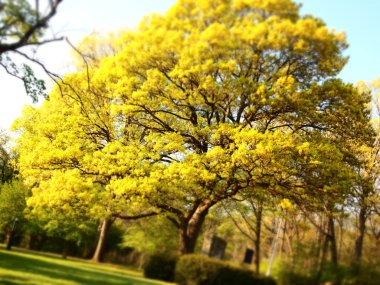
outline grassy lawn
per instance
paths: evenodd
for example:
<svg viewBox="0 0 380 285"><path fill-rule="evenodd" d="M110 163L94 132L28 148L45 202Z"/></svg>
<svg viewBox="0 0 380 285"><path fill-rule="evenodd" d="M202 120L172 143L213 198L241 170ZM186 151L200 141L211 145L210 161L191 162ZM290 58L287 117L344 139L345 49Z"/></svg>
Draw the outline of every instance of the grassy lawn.
<svg viewBox="0 0 380 285"><path fill-rule="evenodd" d="M33 284L38 285L56 285L60 284L64 285L85 284L105 284L141 285L170 284L170 283L155 281L143 278L141 273L119 266L114 266L106 264L93 264L85 261L75 260L66 260L56 257L30 253L0 250L0 284L18 284L29 285Z"/></svg>

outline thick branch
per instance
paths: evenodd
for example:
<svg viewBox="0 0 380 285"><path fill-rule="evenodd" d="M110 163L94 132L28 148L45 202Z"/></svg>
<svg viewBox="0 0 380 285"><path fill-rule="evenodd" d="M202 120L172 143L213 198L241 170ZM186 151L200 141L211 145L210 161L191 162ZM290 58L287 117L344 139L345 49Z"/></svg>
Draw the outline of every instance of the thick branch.
<svg viewBox="0 0 380 285"><path fill-rule="evenodd" d="M149 217L158 215L158 213L156 212L151 212L149 213L142 214L136 215L129 215L115 214L112 215L113 217L122 219L123 220L137 220L137 219Z"/></svg>

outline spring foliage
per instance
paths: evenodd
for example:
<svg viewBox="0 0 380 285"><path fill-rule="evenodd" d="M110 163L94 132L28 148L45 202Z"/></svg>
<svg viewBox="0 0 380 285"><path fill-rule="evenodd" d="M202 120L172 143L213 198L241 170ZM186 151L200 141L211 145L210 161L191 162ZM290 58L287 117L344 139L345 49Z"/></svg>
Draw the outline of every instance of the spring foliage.
<svg viewBox="0 0 380 285"><path fill-rule="evenodd" d="M366 108L370 96L335 78L347 60L342 54L347 45L344 34L328 29L320 19L299 15L299 6L289 0L179 0L164 16L155 15L145 18L136 31L125 32L113 45L113 53L104 55L100 52L98 61L68 75L40 109L28 108L15 125L21 132L19 144L21 171L27 182L34 186L33 196L27 203L38 213L45 208L77 214L83 212L90 216L109 216L117 213L138 212L148 208L164 214L180 229L182 252L193 252L200 228L210 208L221 201L245 191L260 191L269 199L280 196L295 203L304 202L318 208L329 199L341 199L350 186L352 174L345 161L346 153L341 141L365 141L370 133L368 127L369 114Z"/></svg>

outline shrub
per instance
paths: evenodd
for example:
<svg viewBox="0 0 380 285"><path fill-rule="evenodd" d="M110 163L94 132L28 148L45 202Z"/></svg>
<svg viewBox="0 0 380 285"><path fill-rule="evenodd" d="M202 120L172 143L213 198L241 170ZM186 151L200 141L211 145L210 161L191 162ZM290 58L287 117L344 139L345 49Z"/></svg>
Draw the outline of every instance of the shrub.
<svg viewBox="0 0 380 285"><path fill-rule="evenodd" d="M186 255L181 257L177 263L175 270L175 281L182 285L203 285L212 284L211 281L216 278L217 273L223 267L223 263L219 261L202 256L198 255Z"/></svg>
<svg viewBox="0 0 380 285"><path fill-rule="evenodd" d="M323 270L319 276L317 270L304 270L302 273L300 269L296 270L284 267L279 273L279 283L283 285L307 285L330 284L353 285L378 285L380 278L380 271L374 265L370 266L364 266L360 268L341 265L337 267L330 263L326 263Z"/></svg>
<svg viewBox="0 0 380 285"><path fill-rule="evenodd" d="M321 282L319 282L316 274L303 274L299 273L289 270L290 271L285 271L281 272L280 276L280 280L282 285L317 285Z"/></svg>
<svg viewBox="0 0 380 285"><path fill-rule="evenodd" d="M191 254L181 257L177 263L175 271L175 278L176 282L182 285L229 285L233 284L246 285L276 285L275 281L269 278L258 277L251 271L233 266L230 264L204 256Z"/></svg>
<svg viewBox="0 0 380 285"><path fill-rule="evenodd" d="M217 275L215 281L212 285L227 285L231 284L252 285L276 285L276 283L273 279L259 276L255 275L252 271L247 270L230 266L221 269L221 270Z"/></svg>
<svg viewBox="0 0 380 285"><path fill-rule="evenodd" d="M177 260L176 256L166 253L157 253L150 256L148 260L144 266L144 276L149 278L167 281L174 281L174 274Z"/></svg>
<svg viewBox="0 0 380 285"><path fill-rule="evenodd" d="M377 285L379 284L380 276L380 264L369 264L363 263L362 266L356 266L346 267L344 271L344 275L342 277L342 285Z"/></svg>

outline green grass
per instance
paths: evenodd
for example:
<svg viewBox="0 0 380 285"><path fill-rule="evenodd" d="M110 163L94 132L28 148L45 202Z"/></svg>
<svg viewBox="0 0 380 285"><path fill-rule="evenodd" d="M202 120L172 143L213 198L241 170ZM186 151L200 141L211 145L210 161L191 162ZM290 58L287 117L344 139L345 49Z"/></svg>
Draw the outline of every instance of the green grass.
<svg viewBox="0 0 380 285"><path fill-rule="evenodd" d="M130 269L119 266L114 266L106 264L95 264L80 260L65 260L58 257L44 255L40 254L0 250L0 284L47 285L64 285L85 284L92 285L99 284L104 285L108 284L139 285L147 285L170 284L168 283L150 280L142 277L141 273Z"/></svg>

